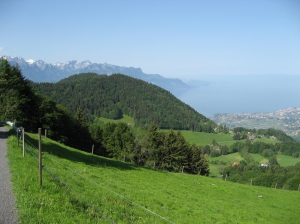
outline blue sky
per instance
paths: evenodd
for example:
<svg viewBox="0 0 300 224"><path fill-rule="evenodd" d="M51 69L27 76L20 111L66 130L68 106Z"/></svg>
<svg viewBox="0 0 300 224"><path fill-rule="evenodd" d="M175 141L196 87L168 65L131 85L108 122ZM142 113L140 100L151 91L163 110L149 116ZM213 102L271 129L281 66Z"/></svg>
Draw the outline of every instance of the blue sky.
<svg viewBox="0 0 300 224"><path fill-rule="evenodd" d="M192 1L166 0L111 0L107 1L95 0L76 1L54 0L49 1L35 0L13 0L0 2L0 55L24 57L26 59L43 60L48 63L65 62L71 60L81 61L86 60L96 63L105 63L129 67L140 67L147 74L159 74L165 77L177 77L183 79L200 77L204 75L214 75L277 74L300 75L300 0L196 0Z"/></svg>

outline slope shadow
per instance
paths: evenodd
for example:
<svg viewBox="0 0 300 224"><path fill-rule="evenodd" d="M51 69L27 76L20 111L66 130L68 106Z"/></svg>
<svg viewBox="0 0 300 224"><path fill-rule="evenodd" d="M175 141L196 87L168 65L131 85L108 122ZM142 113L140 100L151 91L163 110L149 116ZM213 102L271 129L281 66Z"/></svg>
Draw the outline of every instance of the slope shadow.
<svg viewBox="0 0 300 224"><path fill-rule="evenodd" d="M8 130L6 130L3 128L1 128L5 126L4 125L0 125L1 129L0 130L0 139L4 139L8 138Z"/></svg>
<svg viewBox="0 0 300 224"><path fill-rule="evenodd" d="M52 155L65 159L70 160L73 162L78 162L84 163L88 165L99 167L106 167L114 168L120 170L135 170L139 169L139 167L133 164L126 163L98 156L99 155L87 154L86 152L75 149L74 151L68 149L68 146L63 147L58 144L59 143L53 142L43 142L43 138L42 141L42 152L46 152ZM25 135L25 145L29 146L31 149L32 147L30 147L32 144L37 151L38 148L38 140L34 139L27 135ZM30 142L30 144L27 143Z"/></svg>

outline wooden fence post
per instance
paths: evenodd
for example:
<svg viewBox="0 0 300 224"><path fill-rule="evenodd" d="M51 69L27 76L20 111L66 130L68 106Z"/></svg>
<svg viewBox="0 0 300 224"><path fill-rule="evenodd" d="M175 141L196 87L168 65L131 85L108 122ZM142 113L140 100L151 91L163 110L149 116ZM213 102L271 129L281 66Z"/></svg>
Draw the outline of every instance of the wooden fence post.
<svg viewBox="0 0 300 224"><path fill-rule="evenodd" d="M22 132L22 139L23 153L23 158L25 155L25 149L24 136L24 132L25 132L23 127Z"/></svg>
<svg viewBox="0 0 300 224"><path fill-rule="evenodd" d="M182 173L183 173L184 167L183 165L182 169Z"/></svg>
<svg viewBox="0 0 300 224"><path fill-rule="evenodd" d="M41 141L41 128L38 128L38 137L39 141L38 145L39 149L39 184L41 188L42 185L42 156Z"/></svg>
<svg viewBox="0 0 300 224"><path fill-rule="evenodd" d="M94 143L92 146L92 154L94 154Z"/></svg>
<svg viewBox="0 0 300 224"><path fill-rule="evenodd" d="M45 137L47 140L47 129L45 129Z"/></svg>
<svg viewBox="0 0 300 224"><path fill-rule="evenodd" d="M19 148L19 131L20 130L16 129L17 133L17 138L18 142L17 145Z"/></svg>

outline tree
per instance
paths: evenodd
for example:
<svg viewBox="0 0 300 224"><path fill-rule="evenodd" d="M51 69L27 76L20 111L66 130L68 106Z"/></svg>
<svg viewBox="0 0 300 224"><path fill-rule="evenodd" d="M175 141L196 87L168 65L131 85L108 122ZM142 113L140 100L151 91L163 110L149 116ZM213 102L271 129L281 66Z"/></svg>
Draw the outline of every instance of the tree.
<svg viewBox="0 0 300 224"><path fill-rule="evenodd" d="M9 62L6 59L2 58L0 62L0 110L2 119L9 120L17 120L21 125L26 126L30 130L34 125L36 115L34 110L37 106L35 103L36 96L32 90L30 86L28 81L22 76L21 71L17 66L10 66Z"/></svg>
<svg viewBox="0 0 300 224"><path fill-rule="evenodd" d="M5 120L3 121L12 120L14 117L14 113L17 108L19 104L18 97L18 93L16 90L12 89L8 89L6 90L2 90L0 94L0 120Z"/></svg>
<svg viewBox="0 0 300 224"><path fill-rule="evenodd" d="M86 127L88 126L88 122L87 121L86 116L80 106L77 110L76 115L75 113L75 118L78 123L79 121L79 123L82 127Z"/></svg>
<svg viewBox="0 0 300 224"><path fill-rule="evenodd" d="M104 156L106 156L106 150L105 152L103 145L102 147L103 135L103 131L100 125L96 124L91 124L89 127L89 132L91 136L92 141L94 144L94 153L97 154Z"/></svg>
<svg viewBox="0 0 300 224"><path fill-rule="evenodd" d="M191 147L192 156L191 163L191 173L196 174L205 175L203 176L208 176L209 174L209 165L207 161L204 156L203 157L202 151L200 147L195 145L196 144L192 144Z"/></svg>
<svg viewBox="0 0 300 224"><path fill-rule="evenodd" d="M274 166L278 165L278 162L276 156L272 156L269 160L269 162L270 166Z"/></svg>
<svg viewBox="0 0 300 224"><path fill-rule="evenodd" d="M215 139L212 140L212 145L215 146L217 146L218 145Z"/></svg>

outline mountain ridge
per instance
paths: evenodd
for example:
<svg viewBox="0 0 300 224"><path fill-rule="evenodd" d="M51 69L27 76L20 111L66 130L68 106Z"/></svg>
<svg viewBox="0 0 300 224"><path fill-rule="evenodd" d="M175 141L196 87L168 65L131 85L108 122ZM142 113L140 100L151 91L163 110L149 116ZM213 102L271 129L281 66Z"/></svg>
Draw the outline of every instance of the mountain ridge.
<svg viewBox="0 0 300 224"><path fill-rule="evenodd" d="M171 92L175 95L179 95L183 92L193 87L189 85L181 80L176 78L165 78L158 74L147 74L143 72L141 68L127 67L123 66L119 66L106 63L92 63L91 61L87 60L80 62L76 60L67 61L67 62L48 63L42 60L35 61L31 59L27 60L21 57L1 56L8 60L12 65L18 65L21 70L24 77L34 82L57 82L72 75L82 73L97 73L99 76L104 74L109 75L118 73L134 77L163 88Z"/></svg>

